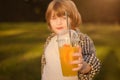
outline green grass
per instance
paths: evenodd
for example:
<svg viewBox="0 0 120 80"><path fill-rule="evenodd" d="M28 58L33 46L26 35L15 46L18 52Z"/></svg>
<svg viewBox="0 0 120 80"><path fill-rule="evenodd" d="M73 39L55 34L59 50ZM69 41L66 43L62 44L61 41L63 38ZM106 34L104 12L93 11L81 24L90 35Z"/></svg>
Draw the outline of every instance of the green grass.
<svg viewBox="0 0 120 80"><path fill-rule="evenodd" d="M98 80L119 80L120 76L119 78L120 70L120 53L119 55L120 49L120 36L119 38L120 30L120 25L114 24L115 25L99 24L94 24L96 25L90 24L86 24L82 26L81 25L81 30L86 33L94 40L94 45L95 43L98 58L100 59L102 64L100 73L97 75L95 79Z"/></svg>
<svg viewBox="0 0 120 80"><path fill-rule="evenodd" d="M40 60L43 49L43 45L46 39L50 32L48 29L46 24L44 23L0 23L0 80L40 80ZM102 66L100 73L95 77L95 80L119 80L120 66L120 53L119 55L120 49L120 36L119 38L120 30L120 25L114 24L115 25L99 24L85 24L80 26L80 30L84 33L88 34L92 39L93 40L96 47L97 55L100 60L101 60Z"/></svg>
<svg viewBox="0 0 120 80"><path fill-rule="evenodd" d="M47 25L43 23L1 23L0 26L0 56L0 80L40 80L40 57L42 52L43 44L43 43L49 32L47 30Z"/></svg>

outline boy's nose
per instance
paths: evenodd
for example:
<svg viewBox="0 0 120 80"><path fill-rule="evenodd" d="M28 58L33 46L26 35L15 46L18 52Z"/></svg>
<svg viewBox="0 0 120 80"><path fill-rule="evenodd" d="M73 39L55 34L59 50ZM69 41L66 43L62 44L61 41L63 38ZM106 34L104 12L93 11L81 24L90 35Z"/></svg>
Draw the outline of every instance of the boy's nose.
<svg viewBox="0 0 120 80"><path fill-rule="evenodd" d="M62 21L59 17L57 20L57 24L61 24L62 22Z"/></svg>

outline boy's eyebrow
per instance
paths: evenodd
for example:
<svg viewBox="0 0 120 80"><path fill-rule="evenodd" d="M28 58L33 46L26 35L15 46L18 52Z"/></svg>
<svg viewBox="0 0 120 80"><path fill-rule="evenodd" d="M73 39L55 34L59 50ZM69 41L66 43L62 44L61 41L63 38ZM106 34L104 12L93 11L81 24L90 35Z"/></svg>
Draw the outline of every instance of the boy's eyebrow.
<svg viewBox="0 0 120 80"><path fill-rule="evenodd" d="M51 17L56 17L56 15L51 15Z"/></svg>

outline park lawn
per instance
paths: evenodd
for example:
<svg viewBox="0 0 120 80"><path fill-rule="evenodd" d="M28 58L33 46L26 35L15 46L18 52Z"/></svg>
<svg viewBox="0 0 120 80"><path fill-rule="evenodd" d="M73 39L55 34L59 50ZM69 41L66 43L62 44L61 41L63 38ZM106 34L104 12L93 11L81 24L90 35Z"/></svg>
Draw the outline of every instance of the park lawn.
<svg viewBox="0 0 120 80"><path fill-rule="evenodd" d="M40 80L40 60L43 49L43 45L46 39L50 32L48 29L46 24L44 23L32 22L28 22L30 23L0 23L0 80ZM95 44L98 58L101 60L102 66L100 73L96 76L96 80L119 80L120 66L120 53L119 55L120 49L120 36L119 38L120 30L120 25L114 24L85 24L80 26L80 30L84 33L85 33L91 37Z"/></svg>

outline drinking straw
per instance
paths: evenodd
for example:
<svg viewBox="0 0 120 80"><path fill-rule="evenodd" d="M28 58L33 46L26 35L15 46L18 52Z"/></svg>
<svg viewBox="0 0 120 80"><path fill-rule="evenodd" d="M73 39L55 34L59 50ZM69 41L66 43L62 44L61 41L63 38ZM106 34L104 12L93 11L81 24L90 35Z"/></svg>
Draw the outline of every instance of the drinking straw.
<svg viewBox="0 0 120 80"><path fill-rule="evenodd" d="M66 10L65 14L66 18L67 28L69 33L70 43L72 46L71 37L71 30L70 32L71 27L70 23L68 21L68 14Z"/></svg>

